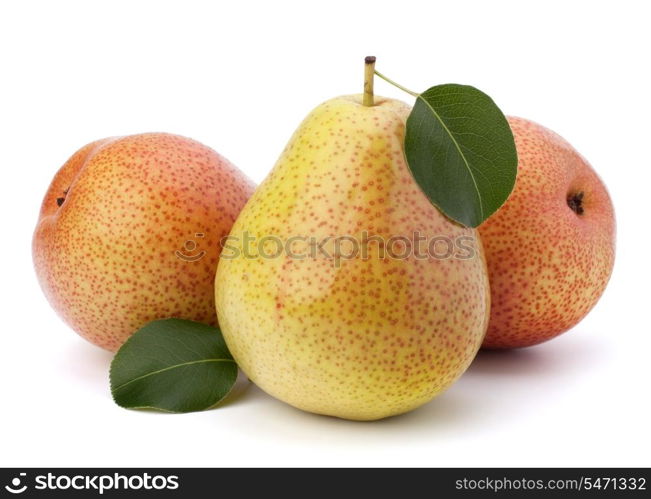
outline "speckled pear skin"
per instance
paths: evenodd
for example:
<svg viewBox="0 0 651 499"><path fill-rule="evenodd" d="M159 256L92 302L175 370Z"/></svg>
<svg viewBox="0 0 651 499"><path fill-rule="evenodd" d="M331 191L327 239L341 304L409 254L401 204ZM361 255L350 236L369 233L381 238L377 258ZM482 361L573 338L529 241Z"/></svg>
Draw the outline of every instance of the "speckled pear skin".
<svg viewBox="0 0 651 499"><path fill-rule="evenodd" d="M471 363L485 335L490 296L483 252L475 230L464 228L448 220L431 204L413 180L405 162L403 148L405 121L411 108L402 102L376 97L376 106L362 107L360 95L332 99L317 107L300 125L271 172L242 211L231 232L230 250L224 249L216 279L216 302L222 331L235 360L253 382L273 396L305 411L354 420L373 420L403 413L422 405L451 385ZM413 254L405 259L380 258L378 244L369 244L367 258L340 259L339 265L321 255L299 259L285 253L275 258L254 258L258 248L251 244L248 258L241 253L244 232L258 239L272 235L284 241L293 236L312 236L319 242L328 237L351 235L360 240L364 231L387 240L392 236L411 236L417 230L424 237L471 238L474 258L416 259ZM293 255L305 255L306 243L292 244ZM272 241L264 248L267 256L278 252ZM348 256L350 247L341 250Z"/></svg>
<svg viewBox="0 0 651 499"><path fill-rule="evenodd" d="M610 278L615 258L615 217L612 203L606 188L588 162L564 139L549 129L525 119L510 117L509 122L514 134L519 160L516 184L513 192L505 204L479 228L486 253L492 297L491 319L483 347L498 349L530 346L549 340L573 327L592 309L602 294ZM572 209L567 202L578 194L581 214Z"/></svg>
<svg viewBox="0 0 651 499"><path fill-rule="evenodd" d="M170 317L190 319L213 325L217 323L214 304L214 277L220 251L220 238L227 235L241 209L254 190L254 185L230 163L210 148L188 138L162 133L152 133L100 140L87 145L75 153L56 174L44 198L33 240L33 258L38 279L51 305L74 330L87 340L113 352L136 330L151 320Z"/></svg>

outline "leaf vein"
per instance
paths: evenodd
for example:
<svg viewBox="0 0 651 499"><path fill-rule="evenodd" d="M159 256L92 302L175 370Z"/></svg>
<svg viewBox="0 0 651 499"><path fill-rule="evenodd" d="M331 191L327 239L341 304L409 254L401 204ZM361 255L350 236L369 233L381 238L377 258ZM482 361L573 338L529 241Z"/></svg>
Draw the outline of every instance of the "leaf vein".
<svg viewBox="0 0 651 499"><path fill-rule="evenodd" d="M469 165L467 160L461 149L459 144L456 139L443 120L433 107L426 99L419 95L418 98L422 100L430 109L433 114L443 127L444 129L450 137L458 152L462 159L464 164L470 175L479 201L479 207L482 220L484 217L483 202L482 197L472 170Z"/></svg>
<svg viewBox="0 0 651 499"><path fill-rule="evenodd" d="M159 374L176 368L183 367L196 364L212 362L229 362L234 363L234 359L201 359L199 360L186 362L177 364L160 369L138 376L133 379L126 382L112 389L113 392L117 391L130 384L153 375Z"/></svg>

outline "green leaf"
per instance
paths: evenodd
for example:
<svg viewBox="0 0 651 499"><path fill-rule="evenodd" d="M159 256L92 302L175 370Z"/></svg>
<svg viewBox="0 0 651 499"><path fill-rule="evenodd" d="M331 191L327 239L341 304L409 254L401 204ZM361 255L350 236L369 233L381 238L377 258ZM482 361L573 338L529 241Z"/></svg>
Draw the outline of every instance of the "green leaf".
<svg viewBox="0 0 651 499"><path fill-rule="evenodd" d="M188 412L204 410L218 403L229 393L237 377L238 368L229 351L219 329L193 321L177 319L165 319L151 322L133 334L123 345L113 359L110 372L111 391L116 404L126 408L152 408L170 412Z"/></svg>
<svg viewBox="0 0 651 499"><path fill-rule="evenodd" d="M455 84L446 84L433 87L419 95L406 123L405 154L410 169L417 183L433 204L450 218L466 226L477 227L506 201L514 186L517 169L517 155L513 135L506 118L490 97L474 87Z"/></svg>

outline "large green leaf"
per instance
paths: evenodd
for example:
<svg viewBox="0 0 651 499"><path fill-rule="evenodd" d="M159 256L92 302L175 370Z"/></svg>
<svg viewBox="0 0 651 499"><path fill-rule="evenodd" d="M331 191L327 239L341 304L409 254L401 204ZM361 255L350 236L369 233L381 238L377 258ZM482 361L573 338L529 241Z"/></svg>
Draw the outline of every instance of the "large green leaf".
<svg viewBox="0 0 651 499"><path fill-rule="evenodd" d="M211 407L220 401L228 394L236 380L238 369L226 345L219 329L201 323L177 319L165 319L150 322L131 336L118 351L111 364L110 381L113 398L118 405L128 408L153 408L171 412L187 412L198 411Z"/></svg>
<svg viewBox="0 0 651 499"><path fill-rule="evenodd" d="M452 219L466 226L477 227L506 201L514 186L517 169L517 155L513 136L506 118L490 97L474 87L455 84L446 84L433 87L419 95L406 123L405 154L409 167L417 183L433 204Z"/></svg>

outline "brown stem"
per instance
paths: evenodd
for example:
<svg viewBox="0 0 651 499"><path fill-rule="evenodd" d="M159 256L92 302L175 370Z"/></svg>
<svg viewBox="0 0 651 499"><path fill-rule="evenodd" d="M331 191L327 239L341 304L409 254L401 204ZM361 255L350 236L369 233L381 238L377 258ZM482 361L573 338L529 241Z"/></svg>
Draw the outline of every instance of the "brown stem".
<svg viewBox="0 0 651 499"><path fill-rule="evenodd" d="M363 105L370 107L374 105L374 95L373 91L374 79L374 70L375 66L376 58L375 56L367 56L365 59L364 88L363 101Z"/></svg>

